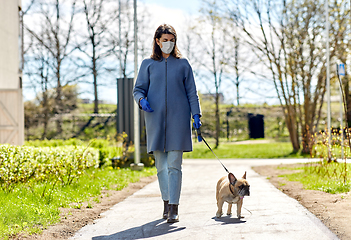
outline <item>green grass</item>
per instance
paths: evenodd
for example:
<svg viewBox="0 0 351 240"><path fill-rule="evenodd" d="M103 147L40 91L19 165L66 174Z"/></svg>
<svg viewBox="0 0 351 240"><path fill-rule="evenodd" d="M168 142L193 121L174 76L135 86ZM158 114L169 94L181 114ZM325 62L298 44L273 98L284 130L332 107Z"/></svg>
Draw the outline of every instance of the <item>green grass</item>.
<svg viewBox="0 0 351 240"><path fill-rule="evenodd" d="M7 239L11 236L18 234L20 232L30 234L30 233L39 232L48 225L55 223L59 221L59 207L74 207L81 206L83 202L88 200L92 197L100 195L102 189L111 189L120 190L126 187L129 183L138 181L140 177L156 175L156 168L146 168L142 171L132 171L129 169L119 169L115 170L109 167L104 169L93 169L89 170L79 179L77 183L64 187L58 186L50 189L50 193L43 197L41 195L45 187L45 183L29 185L18 185L13 192L5 192L0 190L0 239ZM51 182L47 187L53 186ZM89 204L89 207L93 207L93 204ZM93 201L97 203L96 198Z"/></svg>
<svg viewBox="0 0 351 240"><path fill-rule="evenodd" d="M110 113L115 111L116 109L116 104L99 104L99 113ZM80 103L79 102L78 107L81 113L93 113L94 109L94 105L93 103L85 104Z"/></svg>
<svg viewBox="0 0 351 240"><path fill-rule="evenodd" d="M349 181L345 184L342 177L342 170L344 166L344 163L330 163L322 166L318 164L311 165L307 165L304 167L299 167L293 168L300 171L296 173L283 175L278 177L283 177L290 181L294 181L301 182L305 189L313 190L317 190L333 194L349 192L351 188ZM350 171L351 165L347 163L348 173L348 180L351 176Z"/></svg>
<svg viewBox="0 0 351 240"><path fill-rule="evenodd" d="M293 153L293 149L291 143L287 142L258 143L252 144L242 144L224 143L226 142L221 143L217 149L213 149L215 145L213 141L207 141L219 159L224 158L302 158L303 156L299 153ZM213 154L207 147L203 142L198 143L196 142L193 146L193 152L184 153L184 158L207 158L212 159L216 157Z"/></svg>

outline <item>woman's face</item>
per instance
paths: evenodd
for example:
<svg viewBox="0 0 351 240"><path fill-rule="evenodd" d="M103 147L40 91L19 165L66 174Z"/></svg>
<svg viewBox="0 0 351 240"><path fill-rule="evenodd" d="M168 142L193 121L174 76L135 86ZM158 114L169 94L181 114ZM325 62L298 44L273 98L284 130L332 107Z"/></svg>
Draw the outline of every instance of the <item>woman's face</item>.
<svg viewBox="0 0 351 240"><path fill-rule="evenodd" d="M170 34L162 34L160 38L158 40L156 37L156 42L160 47L160 48L164 47L162 45L162 42L165 42L170 41L175 42L175 38L174 35Z"/></svg>

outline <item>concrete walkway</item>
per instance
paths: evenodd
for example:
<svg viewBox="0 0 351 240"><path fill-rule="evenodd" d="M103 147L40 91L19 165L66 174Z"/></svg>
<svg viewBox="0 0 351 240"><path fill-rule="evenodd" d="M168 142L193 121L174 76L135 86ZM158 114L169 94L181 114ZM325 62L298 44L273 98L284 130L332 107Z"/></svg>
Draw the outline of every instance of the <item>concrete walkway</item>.
<svg viewBox="0 0 351 240"><path fill-rule="evenodd" d="M234 215L230 217L225 215L221 218L215 218L216 209L215 187L219 178L227 174L217 160L191 160L185 159L183 166L183 185L179 208L180 223L168 224L162 219L163 203L161 199L157 181L148 185L123 201L117 204L103 214L102 218L95 221L93 225L88 225L78 231L72 239L110 240L115 239L194 239L247 239L252 240L257 239L281 240L285 239L298 240L314 240L339 239L312 214L295 200L287 196L275 188L266 178L259 175L251 169L251 166L286 163L292 163L300 161L306 161L306 159L252 160L222 160L226 166L236 177L241 178L245 171L247 171L247 179L251 187L251 196L245 197L242 212L244 218L239 221L236 217L236 206L232 206ZM224 214L228 205L224 204Z"/></svg>

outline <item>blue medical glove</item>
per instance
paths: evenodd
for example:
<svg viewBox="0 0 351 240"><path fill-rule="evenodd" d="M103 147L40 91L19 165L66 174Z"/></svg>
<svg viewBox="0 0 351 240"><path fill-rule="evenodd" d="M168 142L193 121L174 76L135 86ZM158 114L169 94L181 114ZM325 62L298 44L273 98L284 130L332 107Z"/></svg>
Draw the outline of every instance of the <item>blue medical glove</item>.
<svg viewBox="0 0 351 240"><path fill-rule="evenodd" d="M195 114L193 117L194 121L193 125L195 129L199 129L200 128L202 124L201 123L199 114Z"/></svg>
<svg viewBox="0 0 351 240"><path fill-rule="evenodd" d="M142 98L140 101L140 104L142 108L145 112L152 112L155 111L151 108L149 103L146 99Z"/></svg>
<svg viewBox="0 0 351 240"><path fill-rule="evenodd" d="M202 137L200 128L198 129L196 129L197 134L198 142L201 142L202 141Z"/></svg>
<svg viewBox="0 0 351 240"><path fill-rule="evenodd" d="M198 137L197 137L199 142L203 141L202 140L201 132L200 130L201 124L202 126L200 119L200 115L198 114L196 114L192 117L194 118L194 122L193 125L196 130L197 128Z"/></svg>

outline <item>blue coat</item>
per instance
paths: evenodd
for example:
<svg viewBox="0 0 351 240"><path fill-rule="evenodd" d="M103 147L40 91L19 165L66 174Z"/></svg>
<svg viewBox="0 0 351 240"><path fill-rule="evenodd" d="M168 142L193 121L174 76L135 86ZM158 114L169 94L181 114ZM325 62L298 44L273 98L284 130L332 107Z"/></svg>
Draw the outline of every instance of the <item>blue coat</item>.
<svg viewBox="0 0 351 240"><path fill-rule="evenodd" d="M145 120L147 140L147 152L160 151L165 152L177 150L186 151L192 151L191 128L191 115L201 114L200 106L192 69L187 60L183 58L177 59L171 55L166 59L162 58L162 60L158 61L151 59L146 59L142 62L133 91L134 99L138 104L140 98L146 98L154 112L145 112Z"/></svg>

